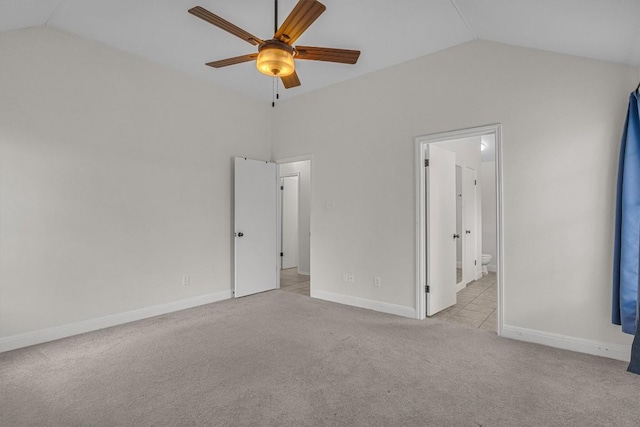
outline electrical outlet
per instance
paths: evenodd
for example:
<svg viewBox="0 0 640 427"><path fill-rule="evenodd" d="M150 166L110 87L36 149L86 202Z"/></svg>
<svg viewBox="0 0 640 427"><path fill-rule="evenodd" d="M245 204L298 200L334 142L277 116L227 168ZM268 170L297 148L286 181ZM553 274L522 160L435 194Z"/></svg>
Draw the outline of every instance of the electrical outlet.
<svg viewBox="0 0 640 427"><path fill-rule="evenodd" d="M182 278L182 285L185 286L189 285L190 283L190 276L188 275L183 275Z"/></svg>
<svg viewBox="0 0 640 427"><path fill-rule="evenodd" d="M377 287L381 287L381 278L379 277L374 277L374 286Z"/></svg>
<svg viewBox="0 0 640 427"><path fill-rule="evenodd" d="M348 282L351 283L355 283L355 274L351 273L349 273L348 278Z"/></svg>

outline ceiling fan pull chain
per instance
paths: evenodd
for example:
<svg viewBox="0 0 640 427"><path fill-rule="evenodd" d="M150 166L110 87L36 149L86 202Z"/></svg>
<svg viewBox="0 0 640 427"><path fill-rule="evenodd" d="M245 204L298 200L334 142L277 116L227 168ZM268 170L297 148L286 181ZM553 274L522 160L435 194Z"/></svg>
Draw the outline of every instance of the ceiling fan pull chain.
<svg viewBox="0 0 640 427"><path fill-rule="evenodd" d="M276 92L277 78L278 77L274 77L273 79L272 96L272 108L275 107Z"/></svg>

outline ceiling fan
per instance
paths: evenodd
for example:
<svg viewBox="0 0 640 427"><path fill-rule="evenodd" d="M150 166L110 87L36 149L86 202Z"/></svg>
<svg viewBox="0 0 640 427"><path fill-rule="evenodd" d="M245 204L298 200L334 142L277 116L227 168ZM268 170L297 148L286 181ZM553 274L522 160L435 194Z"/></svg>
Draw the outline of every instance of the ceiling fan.
<svg viewBox="0 0 640 427"><path fill-rule="evenodd" d="M249 33L207 10L199 6L191 8L188 12L236 36L253 45L258 45L258 53L254 53L210 62L205 65L217 68L247 62L255 59L258 70L266 75L280 78L285 88L293 88L301 84L296 72L294 59L322 61L350 64L356 64L361 51L353 50L307 46L293 46L293 44L314 21L325 11L326 7L321 3L315 0L300 0L279 28L277 26L277 0L275 0L275 33L272 39L265 41Z"/></svg>

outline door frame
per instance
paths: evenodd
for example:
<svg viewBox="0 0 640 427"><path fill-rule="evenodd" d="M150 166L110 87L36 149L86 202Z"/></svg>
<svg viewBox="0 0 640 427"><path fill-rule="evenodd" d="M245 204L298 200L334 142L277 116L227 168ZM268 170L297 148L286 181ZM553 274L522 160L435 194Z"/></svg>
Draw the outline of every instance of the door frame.
<svg viewBox="0 0 640 427"><path fill-rule="evenodd" d="M280 165L283 164L304 161L309 161L310 184L309 193L310 204L309 208L310 216L310 234L309 239L310 261L309 265L310 285L310 297L314 297L313 292L313 277L312 273L313 267L313 247L311 241L313 234L314 215L313 200L313 189L314 185L313 176L313 155L311 154L297 156L285 157L271 160L278 165L277 170L277 182L280 183ZM277 209L277 230L278 236L282 236L282 231L281 227L282 221L282 209L281 192L278 190ZM278 239L277 246L277 253L279 258L279 254L282 250L281 239ZM277 270L277 288L280 289L280 267Z"/></svg>
<svg viewBox="0 0 640 427"><path fill-rule="evenodd" d="M416 300L416 318L422 320L426 318L426 294L425 290L426 276L426 199L425 195L426 190L425 149L428 144L450 140L493 134L495 138L496 190L497 234L496 238L497 250L496 270L498 299L497 304L497 317L498 321L497 332L499 336L503 336L504 305L503 301L504 277L504 251L503 190L502 128L500 123L415 137L415 147L416 215L416 286L415 290Z"/></svg>

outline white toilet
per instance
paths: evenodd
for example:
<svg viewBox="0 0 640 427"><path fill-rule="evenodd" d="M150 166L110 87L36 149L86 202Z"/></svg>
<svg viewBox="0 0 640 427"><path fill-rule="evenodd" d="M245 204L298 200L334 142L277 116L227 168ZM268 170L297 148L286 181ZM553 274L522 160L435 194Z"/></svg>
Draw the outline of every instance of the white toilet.
<svg viewBox="0 0 640 427"><path fill-rule="evenodd" d="M488 274L488 270L487 265L491 262L492 258L493 257L489 254L482 254L482 259L481 261L482 265L481 270L482 268L482 273L483 275Z"/></svg>

